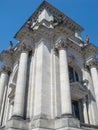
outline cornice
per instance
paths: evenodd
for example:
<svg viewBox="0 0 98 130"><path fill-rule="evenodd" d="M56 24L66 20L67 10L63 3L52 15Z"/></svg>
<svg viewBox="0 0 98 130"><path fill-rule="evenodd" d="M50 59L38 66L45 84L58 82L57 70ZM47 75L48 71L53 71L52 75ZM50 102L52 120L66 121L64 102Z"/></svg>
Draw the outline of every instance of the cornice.
<svg viewBox="0 0 98 130"><path fill-rule="evenodd" d="M94 55L98 54L98 48L92 44L90 42L89 44L85 46L82 48L81 49L84 56L89 55Z"/></svg>
<svg viewBox="0 0 98 130"><path fill-rule="evenodd" d="M33 14L33 16L32 14L30 18L29 16L29 18L17 33L16 32L15 38L18 39L19 39L18 35L25 26L26 28L28 24L28 28L31 29L29 27L31 26L32 22L37 21L37 19L39 15L39 13L41 13L43 9L45 9L49 10L49 12L53 15L54 19L53 24L52 22L51 25L56 26L57 24L61 25L62 24L67 28L69 28L69 30L76 30L80 32L83 31L83 28L79 25L73 21L73 20L66 16L61 12L47 2L43 2L39 7ZM36 23L39 27L39 24L42 24L37 22ZM46 23L49 24L50 24L50 23Z"/></svg>
<svg viewBox="0 0 98 130"><path fill-rule="evenodd" d="M72 43L74 42L69 39L71 38L68 38L68 44L69 48L73 49L74 50L80 54L81 54L82 57L82 52L81 48L78 44Z"/></svg>

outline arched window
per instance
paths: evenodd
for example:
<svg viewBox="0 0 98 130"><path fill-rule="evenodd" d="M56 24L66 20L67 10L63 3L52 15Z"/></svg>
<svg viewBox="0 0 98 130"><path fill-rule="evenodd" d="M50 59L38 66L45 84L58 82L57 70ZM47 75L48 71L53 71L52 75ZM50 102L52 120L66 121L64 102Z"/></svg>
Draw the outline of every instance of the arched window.
<svg viewBox="0 0 98 130"><path fill-rule="evenodd" d="M70 66L68 66L69 72L69 78L70 82L79 82L79 76L77 72L76 73L75 69Z"/></svg>

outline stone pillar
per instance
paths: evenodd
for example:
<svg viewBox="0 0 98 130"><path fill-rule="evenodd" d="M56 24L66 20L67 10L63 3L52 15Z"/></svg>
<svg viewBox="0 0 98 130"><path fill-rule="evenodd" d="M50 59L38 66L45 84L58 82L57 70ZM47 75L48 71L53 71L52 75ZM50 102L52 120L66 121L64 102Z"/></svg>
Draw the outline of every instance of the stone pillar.
<svg viewBox="0 0 98 130"><path fill-rule="evenodd" d="M12 116L13 112L13 106L14 106L11 102L9 105L9 112L8 119L10 120Z"/></svg>
<svg viewBox="0 0 98 130"><path fill-rule="evenodd" d="M98 78L97 65L98 65L96 59L92 59L94 58L90 59L87 63L87 64L90 68L90 70L92 78L94 89L96 101L97 105L97 110L98 108Z"/></svg>
<svg viewBox="0 0 98 130"><path fill-rule="evenodd" d="M87 108L86 99L83 99L83 113L84 119L84 123L88 124L89 123L88 114Z"/></svg>
<svg viewBox="0 0 98 130"><path fill-rule="evenodd" d="M98 116L97 104L95 98L94 86L93 85L92 78L89 71L88 67L85 67L84 72L84 81L86 82L86 86L87 86L89 92L88 97L88 109L89 123L93 125L98 125L98 121L97 116L98 118L97 114Z"/></svg>
<svg viewBox="0 0 98 130"><path fill-rule="evenodd" d="M8 67L4 66L3 66L1 70L0 83L0 124L1 122L2 118L1 120L2 116L2 113L4 108L3 107L3 99L5 98L4 94L5 86L7 85L8 81L8 75L10 71Z"/></svg>
<svg viewBox="0 0 98 130"><path fill-rule="evenodd" d="M33 117L34 121L36 118L36 120L40 118L51 118L51 81L50 60L50 54L49 49L47 45L49 45L49 41L46 39L42 38L38 43L38 46L36 50L37 51L35 57L36 55L36 61L33 62L36 62L35 71L35 82L36 83L32 82L32 88L34 84L34 88L31 90L34 91L34 96L33 101L34 99L33 106L34 104L33 113Z"/></svg>
<svg viewBox="0 0 98 130"><path fill-rule="evenodd" d="M28 97L28 102L27 115L28 120L30 117L30 120L33 116L34 102L34 96L35 92L34 94L35 82L35 65L36 67L35 62L35 58L34 54L35 56L34 52L34 48L33 47L32 52L30 64L30 68L29 77L29 84Z"/></svg>
<svg viewBox="0 0 98 130"><path fill-rule="evenodd" d="M69 80L68 67L67 52L67 44L65 39L59 39L56 44L56 49L59 49L59 58L60 72L60 87L61 91L60 89L61 93L61 114L64 115L72 115L71 99L71 93Z"/></svg>
<svg viewBox="0 0 98 130"><path fill-rule="evenodd" d="M13 117L20 117L20 118L24 116L24 110L25 96L26 84L27 72L28 58L28 48L27 48L23 46L21 49L22 49L21 56L20 54L19 66L17 78L16 89L15 93L14 106L13 113Z"/></svg>

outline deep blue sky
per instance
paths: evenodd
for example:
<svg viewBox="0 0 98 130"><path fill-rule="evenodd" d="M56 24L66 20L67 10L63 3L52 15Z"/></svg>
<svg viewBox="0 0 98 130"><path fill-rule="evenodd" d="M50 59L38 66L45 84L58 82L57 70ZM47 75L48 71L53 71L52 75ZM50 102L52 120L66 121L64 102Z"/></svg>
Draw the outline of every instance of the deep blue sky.
<svg viewBox="0 0 98 130"><path fill-rule="evenodd" d="M9 41L12 40L16 45L16 40L13 38L16 33L24 23L31 15L41 3L44 0L0 0L0 52L3 50L7 49L9 45ZM75 21L79 24L85 29L83 33L82 32L83 40L86 33L87 35L88 33L91 42L97 46L98 48L98 0L47 0L48 2L57 8L61 11L66 15Z"/></svg>

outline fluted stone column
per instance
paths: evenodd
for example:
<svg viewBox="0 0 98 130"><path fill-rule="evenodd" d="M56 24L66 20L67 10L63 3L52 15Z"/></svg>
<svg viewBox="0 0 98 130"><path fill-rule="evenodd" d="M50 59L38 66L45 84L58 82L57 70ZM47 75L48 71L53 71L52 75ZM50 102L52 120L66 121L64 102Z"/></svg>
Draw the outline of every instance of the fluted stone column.
<svg viewBox="0 0 98 130"><path fill-rule="evenodd" d="M98 78L97 65L98 65L96 59L92 59L94 58L90 59L87 63L87 64L90 68L90 70L93 82L95 95L97 106L97 110L98 108Z"/></svg>
<svg viewBox="0 0 98 130"><path fill-rule="evenodd" d="M3 66L1 70L0 83L0 126L2 124L2 120L3 116L4 105L5 95L4 94L6 90L5 89L6 85L7 87L8 79L8 75L10 71L10 69L8 67L4 66Z"/></svg>
<svg viewBox="0 0 98 130"><path fill-rule="evenodd" d="M89 122L87 109L86 99L83 99L83 111L84 119L84 123L88 124Z"/></svg>
<svg viewBox="0 0 98 130"><path fill-rule="evenodd" d="M56 49L60 50L59 51L59 58L60 72L60 82L61 96L61 114L64 115L72 115L71 99L71 93L69 80L68 67L67 52L67 44L65 39L59 39L56 44Z"/></svg>
<svg viewBox="0 0 98 130"><path fill-rule="evenodd" d="M9 72L7 67L3 67L1 71L0 84L0 112L1 110L1 109L3 98L4 93L5 85L7 85L8 79L8 72Z"/></svg>
<svg viewBox="0 0 98 130"><path fill-rule="evenodd" d="M29 79L29 84L28 97L28 103L27 114L27 118L32 118L33 116L34 102L34 91L35 83L34 85L35 81L35 60L34 53L34 49L33 47L32 52L30 64L30 68Z"/></svg>
<svg viewBox="0 0 98 130"><path fill-rule="evenodd" d="M88 100L88 111L89 119L89 123L94 125L98 125L98 117L97 119L98 115L97 104L95 100L95 95L94 88L91 75L90 74L88 67L85 67L84 74L84 80L88 83L86 85L89 91Z"/></svg>
<svg viewBox="0 0 98 130"><path fill-rule="evenodd" d="M18 73L16 87L15 96L14 103L13 118L14 116L17 117L18 116L19 117L23 117L24 115L24 110L25 96L26 82L27 75L27 71L28 57L28 48L24 47L23 46L22 51L20 56L19 65Z"/></svg>

